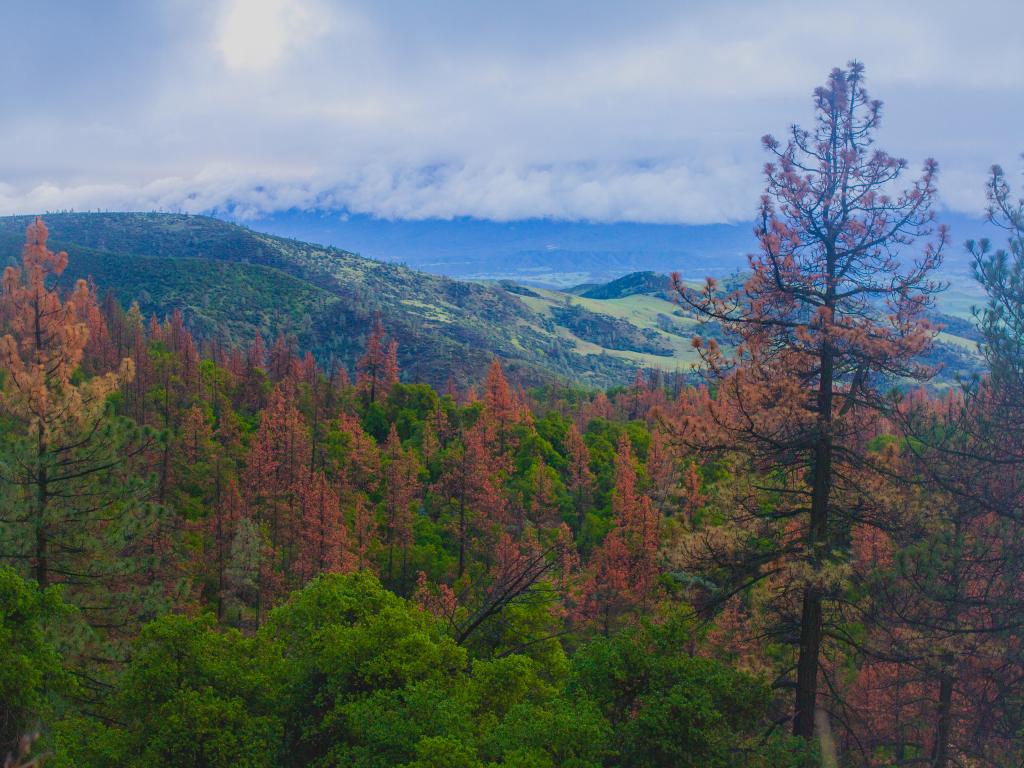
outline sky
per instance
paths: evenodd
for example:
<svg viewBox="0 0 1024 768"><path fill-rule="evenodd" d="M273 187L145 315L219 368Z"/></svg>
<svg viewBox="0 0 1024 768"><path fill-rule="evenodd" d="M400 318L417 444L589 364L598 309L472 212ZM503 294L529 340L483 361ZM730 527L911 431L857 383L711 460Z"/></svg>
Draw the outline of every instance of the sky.
<svg viewBox="0 0 1024 768"><path fill-rule="evenodd" d="M1024 146L1024 51L1015 32L1024 27L1024 4L1018 0L809 2L486 0L4 0L0 50L0 214L93 209L211 212L245 221L292 209L326 209L396 219L471 217L504 221L528 218L694 224L749 220L756 208L764 158L758 139L812 119L811 94L833 68L855 58L866 63L869 91L886 103L878 145L918 166L928 156L940 160L942 203L953 212L978 213L984 206L983 181L992 162L1019 170Z"/></svg>

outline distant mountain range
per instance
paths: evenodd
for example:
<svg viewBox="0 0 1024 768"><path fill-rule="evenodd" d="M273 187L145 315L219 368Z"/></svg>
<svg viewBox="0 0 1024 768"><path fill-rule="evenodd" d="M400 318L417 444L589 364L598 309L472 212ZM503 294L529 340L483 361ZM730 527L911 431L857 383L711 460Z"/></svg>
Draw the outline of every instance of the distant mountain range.
<svg viewBox="0 0 1024 768"><path fill-rule="evenodd" d="M136 300L144 313L163 316L178 308L195 334L233 344L248 344L258 330L267 339L290 333L325 365L355 366L376 312L398 343L405 378L442 386L450 375L462 383L477 381L492 357L502 358L514 377L527 386L557 377L590 387L629 383L638 367L686 372L694 361L690 340L699 327L696 319L674 302L665 272L680 268L686 277L736 272L746 262L736 253L719 265L709 253L723 254L739 241L738 229L725 226L700 231L719 248L688 257L692 270L681 267L668 250L638 250L632 260L593 261L585 246L613 255L639 238L644 225L600 225L611 238L605 242L584 226L531 222L515 225L472 223L443 262L442 227L413 222L380 229L380 242L403 243L402 232L410 237L401 252L415 255L418 242L427 254L403 260L413 263L452 264L471 252L482 267L489 252L512 273L530 263L580 271L558 273L564 286L575 275L574 287L553 288L543 280L499 279L503 270L495 266L486 280L458 280L363 256L342 249L264 233L206 216L150 213L62 213L45 215L52 247L70 252L66 283L78 277L93 277L101 291L112 290L124 305ZM977 367L971 323L952 317L934 356L952 373ZM0 217L0 265L17 261L30 216ZM526 261L520 248L558 233L574 250L549 249L549 260ZM667 265L664 269L622 270L653 262ZM378 224L363 220L363 244ZM589 280L597 273L613 275L611 280ZM669 228L656 230L667 244Z"/></svg>
<svg viewBox="0 0 1024 768"><path fill-rule="evenodd" d="M293 211L246 223L259 230L299 239L338 245L367 257L404 263L416 269L470 279L510 279L560 287L586 282L604 282L634 271L680 272L689 277L700 278L707 274L725 274L745 265L745 256L753 240L749 224L721 224L694 226L549 221L540 219L505 222L472 219L393 221L338 213Z"/></svg>
<svg viewBox="0 0 1024 768"><path fill-rule="evenodd" d="M685 278L698 280L708 275L721 277L747 268L746 255L756 247L751 223L695 225L570 222L539 219L501 222L462 218L449 220L388 220L334 211L289 211L246 223L255 229L287 237L337 246L376 259L401 263L427 272L471 279L506 279L554 287L605 282L635 271L680 272ZM981 219L948 212L938 218L951 229L951 246L947 252L946 272L963 277L970 272L962 244L967 238L998 237Z"/></svg>

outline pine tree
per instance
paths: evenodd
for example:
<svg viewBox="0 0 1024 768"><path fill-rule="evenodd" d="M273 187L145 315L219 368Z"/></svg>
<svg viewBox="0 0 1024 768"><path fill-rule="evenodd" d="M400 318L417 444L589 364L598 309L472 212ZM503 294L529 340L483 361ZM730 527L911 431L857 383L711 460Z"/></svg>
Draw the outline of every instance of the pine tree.
<svg viewBox="0 0 1024 768"><path fill-rule="evenodd" d="M399 551L401 558L401 579L404 584L407 577L408 559L413 543L413 506L420 496L419 467L414 455L404 450L395 427L393 423L384 448L383 501L386 524L386 544L388 551L388 579L395 579L394 571L395 549Z"/></svg>
<svg viewBox="0 0 1024 768"><path fill-rule="evenodd" d="M774 160L765 166L766 187L756 230L761 250L750 258L751 275L740 289L723 294L711 279L700 295L675 282L683 300L704 319L718 322L734 345L735 357L729 361L715 341L697 343L718 393L708 412L718 431L714 443L746 457L780 497L769 518L800 521L801 548L777 552L780 559L803 562L804 581L793 633L797 653L793 733L809 740L813 735L819 688L819 667L832 605L843 585L832 565L858 512L856 480L867 459L860 436L876 415L887 408L886 377L928 378L930 371L914 362L930 343L934 332L923 315L939 286L931 277L946 239L945 229L913 259L900 253L917 238L933 235L936 163L927 160L921 177L902 192L892 190L908 164L872 146L873 134L880 121L881 105L865 92L863 67L854 61L847 70L833 69L827 84L815 92L816 124L812 132L794 127L785 146L770 136L762 141ZM764 520L764 507L743 511L748 520Z"/></svg>
<svg viewBox="0 0 1024 768"><path fill-rule="evenodd" d="M84 374L92 376L117 368L124 356L119 354L109 331L107 321L96 300L96 288L90 279L87 283L87 289L91 299L75 305L77 322L84 324L88 335L81 366Z"/></svg>
<svg viewBox="0 0 1024 768"><path fill-rule="evenodd" d="M274 389L267 407L261 414L260 426L251 444L244 475L244 486L247 500L257 512L258 519L268 525L270 552L281 564L286 573L295 556L295 528L299 519L298 493L300 484L310 465L310 443L308 427L295 405L294 392L287 382Z"/></svg>
<svg viewBox="0 0 1024 768"><path fill-rule="evenodd" d="M462 577L468 564L471 544L477 539L482 547L491 533L506 522L506 503L501 492L495 459L485 446L485 426L479 423L464 433L461 445L450 447L445 456L441 474L433 490L447 503L453 514L450 524L457 541L458 553L457 576Z"/></svg>
<svg viewBox="0 0 1024 768"><path fill-rule="evenodd" d="M379 542L378 522L374 513L364 496L361 494L356 496L352 514L352 535L350 549L354 559L355 567L359 570L376 570L372 557Z"/></svg>
<svg viewBox="0 0 1024 768"><path fill-rule="evenodd" d="M483 409L482 419L486 429L488 443L497 445L497 453L504 454L511 449L511 428L521 421L523 408L514 396L502 369L500 362L495 358L491 364L484 384Z"/></svg>
<svg viewBox="0 0 1024 768"><path fill-rule="evenodd" d="M566 436L565 447L568 454L568 475L567 486L573 498L576 519L577 533L582 531L586 510L592 498L594 478L590 466L590 454L588 448L575 424L570 424Z"/></svg>
<svg viewBox="0 0 1024 768"><path fill-rule="evenodd" d="M651 434L646 464L647 478L647 495L651 498L659 512L663 514L668 513L678 496L679 475L674 454L667 442L666 437L661 429L654 429Z"/></svg>
<svg viewBox="0 0 1024 768"><path fill-rule="evenodd" d="M212 430L206 416L198 406L194 404L186 411L179 433L178 446L186 462L193 464L206 461L212 448Z"/></svg>
<svg viewBox="0 0 1024 768"><path fill-rule="evenodd" d="M228 480L207 521L207 531L212 541L214 577L216 592L217 617L220 622L225 617L225 601L229 594L229 587L227 575L232 545L238 532L239 525L245 516L244 504L236 482L233 478Z"/></svg>
<svg viewBox="0 0 1024 768"><path fill-rule="evenodd" d="M373 438L364 431L357 417L343 411L338 417L329 448L331 469L338 481L338 495L344 505L348 505L355 496L361 494L365 495L375 490L378 482L381 461L378 447Z"/></svg>
<svg viewBox="0 0 1024 768"><path fill-rule="evenodd" d="M382 374L382 383L385 392L390 392L393 386L399 382L400 376L400 372L398 360L398 343L396 339L391 339L388 344Z"/></svg>
<svg viewBox="0 0 1024 768"><path fill-rule="evenodd" d="M356 363L357 376L356 381L356 389L367 403L373 403L387 395L398 380L397 341L387 341L380 313L376 317L363 354Z"/></svg>
<svg viewBox="0 0 1024 768"><path fill-rule="evenodd" d="M239 389L239 404L255 411L262 409L267 403L266 394L269 388L265 369L267 356L265 347L261 334L257 331L253 341L246 353L244 372L242 377L243 385Z"/></svg>
<svg viewBox="0 0 1024 768"><path fill-rule="evenodd" d="M692 523L697 512L707 499L706 495L702 491L702 480L696 464L691 461L688 465L682 481L682 509L686 523Z"/></svg>
<svg viewBox="0 0 1024 768"><path fill-rule="evenodd" d="M530 488L530 496L528 508L528 519L536 528L551 529L557 528L561 522L561 518L555 486L556 478L554 471L550 469L541 456L533 467Z"/></svg>
<svg viewBox="0 0 1024 768"><path fill-rule="evenodd" d="M294 376L298 369L298 362L295 355L295 340L282 333L277 338L269 353L267 368L271 381L276 384Z"/></svg>
<svg viewBox="0 0 1024 768"><path fill-rule="evenodd" d="M159 510L145 500L151 494L148 481L134 473L133 459L154 443L154 436L114 413L107 397L132 379L133 361L124 359L117 370L79 379L77 374L88 339L88 326L79 317L94 317L95 294L80 280L65 301L46 283L64 272L68 255L47 249L47 229L39 218L28 227L21 268L10 267L4 272L0 314L7 334L0 338L0 371L6 375L0 395L0 413L10 426L0 451L0 557L19 566L42 587L61 583L88 623L115 635L146 615L143 609L151 562L143 544L159 522Z"/></svg>
<svg viewBox="0 0 1024 768"><path fill-rule="evenodd" d="M615 483L612 496L613 527L594 554L581 590L579 614L586 619L599 619L606 635L620 617L629 612L644 611L654 597L659 573L658 556L660 519L649 498L637 491L637 475L629 437L624 432L620 438L615 459Z"/></svg>
<svg viewBox="0 0 1024 768"><path fill-rule="evenodd" d="M350 571L356 564L349 550L348 530L343 518L338 498L323 472L319 471L304 476L300 485L299 495L301 508L300 529L298 552L292 568L300 587L316 576L325 573Z"/></svg>

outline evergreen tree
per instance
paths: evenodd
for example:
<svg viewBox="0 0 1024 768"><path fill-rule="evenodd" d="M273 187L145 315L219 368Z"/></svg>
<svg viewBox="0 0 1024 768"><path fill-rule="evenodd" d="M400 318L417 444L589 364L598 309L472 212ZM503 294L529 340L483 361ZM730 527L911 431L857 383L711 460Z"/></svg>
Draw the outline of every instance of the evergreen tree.
<svg viewBox="0 0 1024 768"><path fill-rule="evenodd" d="M711 430L692 434L695 450L731 452L749 461L744 470L760 474L757 487L774 496L774 505L757 493L733 517L751 532L748 566L736 562L732 577L758 582L770 574L755 531L766 522L778 523L775 557L789 569L788 588L779 603L799 604L785 619L796 650L793 733L809 740L814 735L823 648L843 586L835 556L848 545L850 523L863 518L857 477L869 470L861 436L871 421L888 408L886 382L895 377L926 379L931 372L916 362L935 334L924 315L940 285L932 279L946 236L945 228L914 257L906 252L915 239L933 235L936 162L927 160L921 177L904 190L893 189L908 165L873 146L873 135L880 122L881 106L865 90L863 67L855 61L846 69L835 69L814 95L816 122L812 131L794 126L787 144L766 135L762 143L773 158L765 167L766 186L756 229L760 250L750 257L750 275L739 289L723 293L711 279L700 294L675 281L682 300L706 320L718 322L735 346L731 359L713 340L698 343L717 396L705 402ZM781 531L792 520L795 530Z"/></svg>
<svg viewBox="0 0 1024 768"><path fill-rule="evenodd" d="M28 227L21 269L10 267L3 274L2 315L6 333L0 340L0 369L6 376L0 395L0 415L8 422L0 452L0 557L34 579L42 588L61 583L69 600L78 606L87 624L108 636L122 636L141 620L153 615L163 595L155 566L162 512L149 501L152 487L132 460L156 442L153 434L114 414L109 396L132 379L134 366L130 359L123 360L118 370L90 377L77 375L88 339L88 327L77 319L96 298L82 280L65 300L48 283L67 267L67 254L48 250L46 226L38 219Z"/></svg>

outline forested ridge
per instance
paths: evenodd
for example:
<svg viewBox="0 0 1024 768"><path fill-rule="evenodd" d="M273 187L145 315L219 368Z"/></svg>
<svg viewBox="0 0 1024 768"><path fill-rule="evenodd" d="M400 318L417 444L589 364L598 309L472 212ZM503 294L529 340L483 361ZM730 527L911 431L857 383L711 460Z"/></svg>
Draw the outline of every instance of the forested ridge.
<svg viewBox="0 0 1024 768"><path fill-rule="evenodd" d="M336 248L269 235L207 216L164 213L59 212L46 216L53 248L75 253L64 278L70 285L79 278L92 279L126 306L137 301L143 314L163 317L179 310L191 332L199 339L215 339L227 346L247 346L258 332L267 340L285 333L321 361L353 367L377 313L384 317L391 335L401 342L400 356L409 377L443 388L450 375L463 385L475 381L493 356L499 356L524 381L535 384L557 376L575 376L595 387L629 382L636 363L597 348L577 349L573 337L558 333L551 319L532 310L502 286L455 280L368 258ZM0 265L17 264L29 216L0 217ZM623 322L616 337L640 337L641 330Z"/></svg>
<svg viewBox="0 0 1024 768"><path fill-rule="evenodd" d="M975 315L986 371L949 388L928 387L937 370L925 361L939 329L930 320L948 237L933 215L939 167L929 160L918 175L871 143L882 106L867 96L860 64L850 64L815 92L816 124L763 144L770 155L750 271L742 283L664 286L687 314L703 321L692 344L702 363L700 384L639 369L631 385L598 392L555 380L529 388L495 358L469 384L452 380L443 388L411 382L400 366L400 344L380 315L369 318L356 364L326 369L287 333L241 345L192 334L181 312L147 317L85 280L61 280L76 256L50 248L44 219L28 224L20 266L5 270L0 297L0 750L13 766L341 766L470 767L733 766L1017 766L1024 758L1024 210L998 166L989 177L990 219L1006 231L1006 243L966 243L988 301Z"/></svg>

